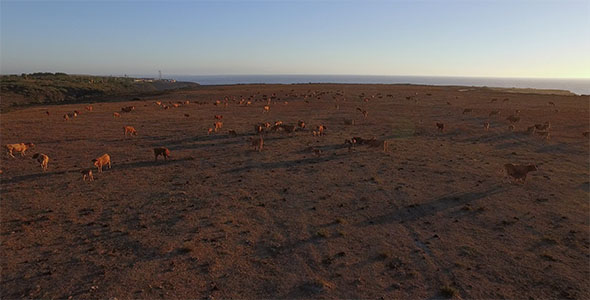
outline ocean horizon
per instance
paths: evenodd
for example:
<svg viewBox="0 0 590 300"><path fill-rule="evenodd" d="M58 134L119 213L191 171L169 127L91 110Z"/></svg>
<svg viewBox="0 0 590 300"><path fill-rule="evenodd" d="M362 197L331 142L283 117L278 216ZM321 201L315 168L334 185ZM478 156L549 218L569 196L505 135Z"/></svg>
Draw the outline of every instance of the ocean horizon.
<svg viewBox="0 0 590 300"><path fill-rule="evenodd" d="M561 79L539 78L510 78L488 77L456 77L434 76L395 76L373 75L168 75L166 78L182 81L196 82L202 85L259 84L294 84L317 83L362 84L408 84L454 86L485 87L546 89L565 90L580 95L590 95L590 79Z"/></svg>

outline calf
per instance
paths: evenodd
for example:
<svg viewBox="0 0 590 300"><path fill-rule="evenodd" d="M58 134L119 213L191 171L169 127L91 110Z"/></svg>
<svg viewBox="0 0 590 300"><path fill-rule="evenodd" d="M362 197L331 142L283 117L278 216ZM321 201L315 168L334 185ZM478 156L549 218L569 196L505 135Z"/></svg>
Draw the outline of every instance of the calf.
<svg viewBox="0 0 590 300"><path fill-rule="evenodd" d="M442 132L443 132L445 127L444 123L438 123L437 121L436 125L441 133Z"/></svg>
<svg viewBox="0 0 590 300"><path fill-rule="evenodd" d="M50 158L46 155L41 153L37 153L33 155L32 158L37 160L40 164L43 170L43 171L47 171L49 159Z"/></svg>
<svg viewBox="0 0 590 300"><path fill-rule="evenodd" d="M214 131L217 132L223 127L223 122L219 121L218 121L214 123Z"/></svg>
<svg viewBox="0 0 590 300"><path fill-rule="evenodd" d="M93 174L91 169L85 169L80 172L82 175L83 173L83 181L86 181L88 178L88 181L94 181L94 179Z"/></svg>
<svg viewBox="0 0 590 300"><path fill-rule="evenodd" d="M132 135L137 136L137 131L133 128L135 127L129 126L124 126L124 133L126 138L129 133L129 137L130 136Z"/></svg>

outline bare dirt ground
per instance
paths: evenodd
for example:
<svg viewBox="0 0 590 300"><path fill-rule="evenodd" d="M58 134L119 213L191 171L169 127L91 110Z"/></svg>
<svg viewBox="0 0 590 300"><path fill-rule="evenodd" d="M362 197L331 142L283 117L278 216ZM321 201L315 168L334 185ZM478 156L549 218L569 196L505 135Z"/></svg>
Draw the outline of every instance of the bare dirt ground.
<svg viewBox="0 0 590 300"><path fill-rule="evenodd" d="M119 298L424 298L501 298L524 299L553 298L590 299L589 139L581 134L589 129L589 97L521 94L475 88L386 85L322 85L256 85L204 87L159 98L123 103L95 103L93 112L84 111L85 104L30 108L1 115L1 144L31 142L37 145L22 158L1 154L1 298ZM279 120L291 125L303 119L310 129L291 133L266 133L263 152L253 151L250 145L255 123ZM524 184L510 183L501 170L504 163L538 164ZM91 159L108 152L114 164L90 182L83 182L80 169L92 167ZM389 152L360 145L350 153L343 140L356 136L389 140ZM550 140L524 133L526 126L551 121ZM171 160L154 162L152 147L169 147ZM31 156L39 151L50 156L49 170L45 173ZM218 134L206 135L218 114L223 115L223 129ZM514 132L509 131L507 117L519 109L521 119ZM152 102L176 103L188 100L192 103L165 110ZM122 130L125 124L137 128L138 137L125 138ZM114 119L113 112L132 104L137 110ZM320 124L327 126L326 136L313 137L311 129ZM73 120L63 122L62 115L77 110L83 113ZM251 106L239 105L238 100L255 96ZM269 114L262 109L274 92ZM444 122L447 129L438 133L435 122ZM492 110L500 110L500 116L487 117ZM482 128L485 120L491 123L489 132ZM355 119L355 125L345 125L344 119ZM228 135L229 129L237 130L238 137ZM229 107L223 107L224 97L229 97ZM366 119L356 108L368 111Z"/></svg>

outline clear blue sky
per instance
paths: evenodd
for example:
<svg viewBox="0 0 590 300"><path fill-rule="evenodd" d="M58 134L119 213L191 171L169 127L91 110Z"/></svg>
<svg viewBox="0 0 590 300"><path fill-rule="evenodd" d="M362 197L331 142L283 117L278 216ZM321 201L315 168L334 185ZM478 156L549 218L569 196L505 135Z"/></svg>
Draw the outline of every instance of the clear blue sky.
<svg viewBox="0 0 590 300"><path fill-rule="evenodd" d="M0 1L1 23L0 73L5 74L42 71L87 74L156 74L159 69L165 74L188 75L236 74L339 74L530 77L567 78L590 78L590 0L574 1L491 1L169 1Z"/></svg>

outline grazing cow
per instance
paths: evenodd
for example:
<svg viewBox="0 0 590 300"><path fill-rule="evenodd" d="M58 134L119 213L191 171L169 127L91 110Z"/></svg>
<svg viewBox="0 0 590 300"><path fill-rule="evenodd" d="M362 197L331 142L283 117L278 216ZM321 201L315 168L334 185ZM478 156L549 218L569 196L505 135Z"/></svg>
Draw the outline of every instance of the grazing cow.
<svg viewBox="0 0 590 300"><path fill-rule="evenodd" d="M324 132L327 128L327 127L323 125L318 125L320 126L316 126L316 130L313 131L314 136L320 136L325 135L325 132Z"/></svg>
<svg viewBox="0 0 590 300"><path fill-rule="evenodd" d="M222 120L223 118L223 116L221 115L214 115L214 119L217 120Z"/></svg>
<svg viewBox="0 0 590 300"><path fill-rule="evenodd" d="M255 132L256 134L260 134L264 132L264 130L270 128L271 126L271 124L267 122L265 123L261 123L255 124L254 129L255 127Z"/></svg>
<svg viewBox="0 0 590 300"><path fill-rule="evenodd" d="M185 117L190 117L190 114L184 114Z"/></svg>
<svg viewBox="0 0 590 300"><path fill-rule="evenodd" d="M132 135L137 136L137 132L134 127L130 126L124 126L124 133L126 138L129 133L129 137L130 136Z"/></svg>
<svg viewBox="0 0 590 300"><path fill-rule="evenodd" d="M233 137L237 137L238 134L237 133L235 130L229 130L228 132L229 136Z"/></svg>
<svg viewBox="0 0 590 300"><path fill-rule="evenodd" d="M538 169L536 165L514 165L509 163L504 165L505 171L506 169L507 174L515 180L515 182L520 181L524 184L525 181L528 173L532 171L537 171Z"/></svg>
<svg viewBox="0 0 590 300"><path fill-rule="evenodd" d="M86 181L88 178L88 181L94 181L94 179L93 174L91 169L84 169L83 171L82 169L80 173L83 175L83 181Z"/></svg>
<svg viewBox="0 0 590 300"><path fill-rule="evenodd" d="M532 135L533 134L536 132L536 128L534 124L533 126L527 127L527 133Z"/></svg>
<svg viewBox="0 0 590 300"><path fill-rule="evenodd" d="M296 127L294 126L296 125L292 125L280 124L282 125L278 125L287 133L292 133L294 132Z"/></svg>
<svg viewBox="0 0 590 300"><path fill-rule="evenodd" d="M500 111L499 110L495 110L489 113L489 117L496 115L499 115L500 113Z"/></svg>
<svg viewBox="0 0 590 300"><path fill-rule="evenodd" d="M510 131L514 131L516 129L515 125L512 124L508 126L508 128Z"/></svg>
<svg viewBox="0 0 590 300"><path fill-rule="evenodd" d="M32 158L37 160L40 164L41 168L42 166L43 171L47 171L49 159L50 158L46 155L41 153L37 153L33 155Z"/></svg>
<svg viewBox="0 0 590 300"><path fill-rule="evenodd" d="M208 128L208 133L206 134L210 135L214 130L213 128Z"/></svg>
<svg viewBox="0 0 590 300"><path fill-rule="evenodd" d="M68 121L69 119L68 114L64 114L63 119L65 120L63 121Z"/></svg>
<svg viewBox="0 0 590 300"><path fill-rule="evenodd" d="M515 110L515 114L517 117L520 113L520 110L518 109Z"/></svg>
<svg viewBox="0 0 590 300"><path fill-rule="evenodd" d="M93 111L93 106L91 105L87 106L86 105L86 110L91 111Z"/></svg>
<svg viewBox="0 0 590 300"><path fill-rule="evenodd" d="M547 103L550 104L548 105L555 106L555 103L550 101L550 102Z"/></svg>
<svg viewBox="0 0 590 300"><path fill-rule="evenodd" d="M484 122L483 125L485 131L488 131L490 126L490 123L488 122Z"/></svg>
<svg viewBox="0 0 590 300"><path fill-rule="evenodd" d="M535 131L535 134L539 136L545 138L543 139L549 140L550 138L550 132L548 131Z"/></svg>
<svg viewBox="0 0 590 300"><path fill-rule="evenodd" d="M519 116L512 115L506 118L506 120L510 121L508 122L515 124L513 123L518 123L520 120L521 119L520 116Z"/></svg>
<svg viewBox="0 0 590 300"><path fill-rule="evenodd" d="M24 158L26 150L35 146L33 143L20 143L18 144L6 144L4 147L8 154L10 156L14 158L13 152L19 152Z"/></svg>
<svg viewBox="0 0 590 300"><path fill-rule="evenodd" d="M123 112L127 112L127 113L132 111L135 110L135 106L129 106L121 108L122 113Z"/></svg>
<svg viewBox="0 0 590 300"><path fill-rule="evenodd" d="M50 112L48 111L44 112L47 114L45 115L50 115Z"/></svg>
<svg viewBox="0 0 590 300"><path fill-rule="evenodd" d="M219 121L218 121L214 123L214 131L217 132L223 127L223 122Z"/></svg>
<svg viewBox="0 0 590 300"><path fill-rule="evenodd" d="M265 105L264 108L263 113L268 113L270 110L270 106L269 105Z"/></svg>
<svg viewBox="0 0 590 300"><path fill-rule="evenodd" d="M115 112L113 113L113 117L120 117L121 115L119 113Z"/></svg>
<svg viewBox="0 0 590 300"><path fill-rule="evenodd" d="M263 125L259 123L254 125L255 131L256 134L260 134L263 133L264 129Z"/></svg>
<svg viewBox="0 0 590 300"><path fill-rule="evenodd" d="M464 109L464 110L462 114L468 113L472 112L472 109L468 108Z"/></svg>
<svg viewBox="0 0 590 300"><path fill-rule="evenodd" d="M582 135L585 137L589 137L590 135L590 131L585 131L587 132L583 132Z"/></svg>
<svg viewBox="0 0 590 300"><path fill-rule="evenodd" d="M155 105L161 106L162 104L162 102L161 101L157 101L153 103L157 104Z"/></svg>
<svg viewBox="0 0 590 300"><path fill-rule="evenodd" d="M297 126L299 127L297 128L304 129L305 127L305 122L301 120L299 120Z"/></svg>
<svg viewBox="0 0 590 300"><path fill-rule="evenodd" d="M179 104L173 104L171 105L175 108L177 108L181 105Z"/></svg>
<svg viewBox="0 0 590 300"><path fill-rule="evenodd" d="M445 127L444 123L438 123L437 121L436 125L441 133L442 132L443 132Z"/></svg>
<svg viewBox="0 0 590 300"><path fill-rule="evenodd" d="M362 109L358 107L356 109L360 112L361 112L364 118L367 118L368 114L368 112L367 111Z"/></svg>
<svg viewBox="0 0 590 300"><path fill-rule="evenodd" d="M368 145L369 147L378 148L383 148L381 149L385 152L388 151L388 144L386 140L378 140L374 138L368 140L364 140L364 144Z"/></svg>
<svg viewBox="0 0 590 300"><path fill-rule="evenodd" d="M447 101L446 104L449 105L453 105L451 103Z"/></svg>
<svg viewBox="0 0 590 300"><path fill-rule="evenodd" d="M106 165L108 165L109 170L111 167L111 160L109 155L108 154L104 154L104 155L92 160L94 166L97 167L99 173L103 172L102 171L102 167Z"/></svg>
<svg viewBox="0 0 590 300"><path fill-rule="evenodd" d="M155 157L155 161L157 161L159 155L163 156L165 160L169 160L168 159L170 156L170 150L164 147L158 147L153 149Z"/></svg>
<svg viewBox="0 0 590 300"><path fill-rule="evenodd" d="M263 150L263 146L264 142L262 136L257 137L259 138L251 138L251 145L254 149L256 151L260 152Z"/></svg>
<svg viewBox="0 0 590 300"><path fill-rule="evenodd" d="M551 125L549 121L548 121L543 124L536 124L534 125L537 130L549 130L551 127Z"/></svg>
<svg viewBox="0 0 590 300"><path fill-rule="evenodd" d="M348 151L351 152L353 147L355 147L357 142L355 138L350 138L352 139L346 139L344 143L344 144L348 146Z"/></svg>

